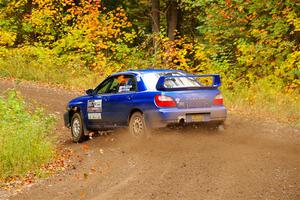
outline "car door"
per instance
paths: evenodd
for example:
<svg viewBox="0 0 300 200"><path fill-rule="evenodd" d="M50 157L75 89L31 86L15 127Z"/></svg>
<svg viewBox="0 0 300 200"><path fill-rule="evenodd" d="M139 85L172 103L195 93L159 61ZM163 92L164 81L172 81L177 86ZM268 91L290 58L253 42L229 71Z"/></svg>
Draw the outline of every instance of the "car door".
<svg viewBox="0 0 300 200"><path fill-rule="evenodd" d="M109 90L110 95L106 97L105 97L104 101L106 102L107 108L109 111L110 118L109 116L110 121L113 125L118 126L126 125L127 123L128 117L134 105L133 104L133 100L134 100L137 89L137 84L135 76L131 74L125 74L121 75L115 76L115 79Z"/></svg>
<svg viewBox="0 0 300 200"><path fill-rule="evenodd" d="M88 126L97 128L109 125L108 123L111 121L110 114L110 112L107 99L109 98L109 90L114 81L114 77L110 77L104 81L95 89L95 93L93 97L88 100L87 105L87 115L86 117L88 122Z"/></svg>

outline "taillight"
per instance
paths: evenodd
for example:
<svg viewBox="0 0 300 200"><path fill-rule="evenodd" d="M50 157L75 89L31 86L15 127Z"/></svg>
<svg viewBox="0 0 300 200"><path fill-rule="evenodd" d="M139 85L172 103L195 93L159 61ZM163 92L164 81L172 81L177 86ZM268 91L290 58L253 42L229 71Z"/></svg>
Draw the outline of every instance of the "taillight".
<svg viewBox="0 0 300 200"><path fill-rule="evenodd" d="M213 105L223 105L223 98L221 94L217 94L219 95L216 95L213 101Z"/></svg>
<svg viewBox="0 0 300 200"><path fill-rule="evenodd" d="M158 107L176 107L176 103L173 98L165 95L156 95L155 98L155 102Z"/></svg>

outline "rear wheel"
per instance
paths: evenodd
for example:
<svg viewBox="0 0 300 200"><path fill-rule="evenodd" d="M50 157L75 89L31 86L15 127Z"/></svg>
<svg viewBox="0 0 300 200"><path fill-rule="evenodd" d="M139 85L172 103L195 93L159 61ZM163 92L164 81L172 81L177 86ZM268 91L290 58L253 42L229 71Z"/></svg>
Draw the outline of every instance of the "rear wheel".
<svg viewBox="0 0 300 200"><path fill-rule="evenodd" d="M129 131L132 136L136 138L140 138L145 137L148 133L149 129L148 131L144 118L143 114L139 112L134 112L130 118L129 127Z"/></svg>
<svg viewBox="0 0 300 200"><path fill-rule="evenodd" d="M75 113L72 117L71 124L71 130L72 138L73 142L77 143L78 142L82 142L87 139L87 136L84 135L83 126L83 121L79 113Z"/></svg>

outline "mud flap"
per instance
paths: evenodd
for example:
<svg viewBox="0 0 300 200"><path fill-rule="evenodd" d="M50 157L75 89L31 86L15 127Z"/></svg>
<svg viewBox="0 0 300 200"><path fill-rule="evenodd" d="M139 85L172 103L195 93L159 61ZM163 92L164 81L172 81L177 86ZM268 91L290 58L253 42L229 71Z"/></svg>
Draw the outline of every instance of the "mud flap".
<svg viewBox="0 0 300 200"><path fill-rule="evenodd" d="M69 112L65 112L64 115L64 123L65 127L70 128L71 127L70 124L70 119Z"/></svg>
<svg viewBox="0 0 300 200"><path fill-rule="evenodd" d="M81 117L83 126L83 132L85 136L89 136L90 131L88 130L86 124L84 120L84 117L82 112L80 112Z"/></svg>

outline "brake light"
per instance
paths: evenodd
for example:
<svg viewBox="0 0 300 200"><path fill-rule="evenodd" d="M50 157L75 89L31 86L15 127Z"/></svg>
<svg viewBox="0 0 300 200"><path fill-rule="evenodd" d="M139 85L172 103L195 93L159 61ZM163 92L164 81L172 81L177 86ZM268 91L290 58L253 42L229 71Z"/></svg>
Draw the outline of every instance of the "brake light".
<svg viewBox="0 0 300 200"><path fill-rule="evenodd" d="M176 103L173 98L165 95L156 95L155 98L155 102L157 106L162 107L176 107Z"/></svg>
<svg viewBox="0 0 300 200"><path fill-rule="evenodd" d="M219 95L216 95L213 101L213 105L223 105L223 98L221 94L217 94Z"/></svg>

